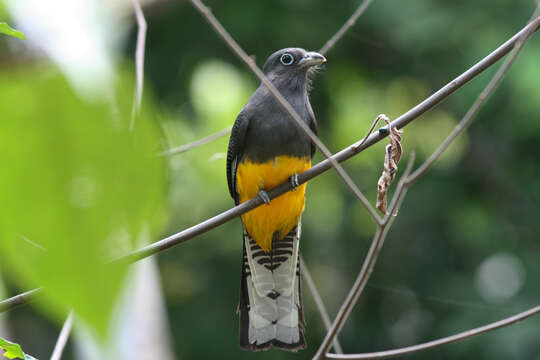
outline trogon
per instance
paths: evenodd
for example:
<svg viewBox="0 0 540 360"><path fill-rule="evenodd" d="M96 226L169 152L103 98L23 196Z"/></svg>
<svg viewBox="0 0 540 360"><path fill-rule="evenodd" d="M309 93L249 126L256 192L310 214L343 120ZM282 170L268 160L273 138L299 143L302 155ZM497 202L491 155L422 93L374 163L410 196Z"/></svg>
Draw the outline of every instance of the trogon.
<svg viewBox="0 0 540 360"><path fill-rule="evenodd" d="M242 215L243 233L243 259L239 311L239 341L242 348L254 351L264 350L274 347L294 351L305 348L304 323L300 283L299 246L301 227L301 216L305 206L305 184L298 186L297 174L310 168L316 146L269 91L262 82L235 120L230 137L227 156L227 177L230 194L237 205L259 195L266 203ZM309 99L310 79L316 68L326 61L325 56L299 48L286 48L273 53L264 64L263 72L313 132L317 135L317 125ZM289 180L295 189L270 201L267 191Z"/></svg>

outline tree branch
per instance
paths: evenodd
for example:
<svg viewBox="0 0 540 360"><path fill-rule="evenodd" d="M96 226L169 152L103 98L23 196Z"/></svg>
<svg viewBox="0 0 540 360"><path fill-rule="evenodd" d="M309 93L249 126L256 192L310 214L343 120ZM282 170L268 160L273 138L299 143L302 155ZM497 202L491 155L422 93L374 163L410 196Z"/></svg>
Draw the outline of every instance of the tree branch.
<svg viewBox="0 0 540 360"><path fill-rule="evenodd" d="M140 110L142 99L144 80L144 67L145 47L147 24L139 0L132 0L137 22L138 29L136 51L135 55L136 67L136 86L133 106L132 109L132 116L130 124L130 131L133 131L136 115Z"/></svg>
<svg viewBox="0 0 540 360"><path fill-rule="evenodd" d="M24 305L31 301L38 295L42 288L37 288L32 290L16 295L10 298L4 300L0 302L0 313L7 312L5 311L11 310L19 306Z"/></svg>
<svg viewBox="0 0 540 360"><path fill-rule="evenodd" d="M534 27L530 24L525 27L526 31L521 31L515 43L515 47L513 52L501 66L486 87L480 94L469 110L450 135L443 143L413 174L409 175L412 167L412 161L410 161L408 166L398 185L389 210L383 219L383 224L378 227L371 246L365 259L361 270L355 282L343 304L330 330L320 346L313 359L321 359L325 358L330 347L330 343L340 331L343 325L348 318L359 296L363 290L369 279L379 252L382 246L392 218L398 208L407 188L419 178L438 158L442 153L472 120L484 103L486 98L491 94L504 75L508 70L525 43L539 26ZM539 16L536 21L540 20Z"/></svg>
<svg viewBox="0 0 540 360"><path fill-rule="evenodd" d="M300 256L301 272L303 276L312 295L314 301L325 326L326 330L329 331L331 327L331 321L323 301L312 278L309 270L301 254ZM336 336L336 337L333 341L333 347L337 354L343 354L342 348Z"/></svg>
<svg viewBox="0 0 540 360"><path fill-rule="evenodd" d="M538 306L499 321L491 323L487 325L472 329L463 332L439 339L421 344L411 346L397 349L376 352L359 354L348 354L344 355L334 354L326 354L326 359L346 359L353 360L382 359L407 355L422 351L429 350L441 346L469 338L478 335L505 327L516 323L527 318L540 313L540 304Z"/></svg>
<svg viewBox="0 0 540 360"><path fill-rule="evenodd" d="M353 285L341 307L331 327L313 358L314 359L323 359L328 351L334 338L338 335L349 316L357 301L368 281L374 268L379 253L384 243L386 236L395 216L393 216L398 210L402 199L406 192L405 180L412 169L413 162L415 157L413 152L410 158L406 169L399 182L388 211L384 217L383 224L378 226L360 271Z"/></svg>
<svg viewBox="0 0 540 360"><path fill-rule="evenodd" d="M190 143L177 147L164 151L159 154L161 156L169 156L178 154L186 152L201 146L222 137L230 133L231 131L231 127L220 131Z"/></svg>
<svg viewBox="0 0 540 360"><path fill-rule="evenodd" d="M373 0L364 0L352 15L342 26L334 36L326 42L319 52L324 55L344 36L346 32L348 32L355 24L358 18L360 17L370 4Z"/></svg>
<svg viewBox="0 0 540 360"><path fill-rule="evenodd" d="M52 355L50 360L60 360L62 356L65 347L69 338L72 326L73 320L73 312L71 311L68 316L64 323L58 338Z"/></svg>
<svg viewBox="0 0 540 360"><path fill-rule="evenodd" d="M411 175L408 181L409 183L415 181L427 171L450 145L458 135L460 135L470 124L479 111L482 106L503 78L510 68L519 53L527 41L532 35L534 32L534 27L529 27L519 38L512 53L503 63L496 73L477 98L465 115L451 133L431 156ZM538 10L534 12L538 14Z"/></svg>

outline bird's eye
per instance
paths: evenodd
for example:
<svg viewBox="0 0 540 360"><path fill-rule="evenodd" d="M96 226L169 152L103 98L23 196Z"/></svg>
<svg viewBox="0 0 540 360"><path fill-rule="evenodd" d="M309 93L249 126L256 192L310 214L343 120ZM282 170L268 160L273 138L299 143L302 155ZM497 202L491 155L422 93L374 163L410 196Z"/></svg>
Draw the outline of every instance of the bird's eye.
<svg viewBox="0 0 540 360"><path fill-rule="evenodd" d="M281 55L280 60L282 64L288 66L286 65L290 65L294 62L294 58L291 54L287 53L284 53L286 54Z"/></svg>

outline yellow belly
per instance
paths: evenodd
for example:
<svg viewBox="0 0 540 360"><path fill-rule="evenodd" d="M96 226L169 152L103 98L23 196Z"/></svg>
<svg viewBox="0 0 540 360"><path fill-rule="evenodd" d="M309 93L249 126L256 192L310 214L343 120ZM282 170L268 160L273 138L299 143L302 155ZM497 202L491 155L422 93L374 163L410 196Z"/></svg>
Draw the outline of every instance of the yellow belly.
<svg viewBox="0 0 540 360"><path fill-rule="evenodd" d="M242 221L248 233L266 253L271 250L273 234L277 231L279 239L284 238L298 222L305 206L305 192L306 184L304 183L292 191L286 193L272 200L269 205L265 204L242 215ZM310 168L312 162L306 157L302 158L286 156L278 156L272 161L264 163L257 163L245 161L238 165L236 176L236 183L240 203L257 196L260 190L267 191L288 180L292 174L302 172Z"/></svg>

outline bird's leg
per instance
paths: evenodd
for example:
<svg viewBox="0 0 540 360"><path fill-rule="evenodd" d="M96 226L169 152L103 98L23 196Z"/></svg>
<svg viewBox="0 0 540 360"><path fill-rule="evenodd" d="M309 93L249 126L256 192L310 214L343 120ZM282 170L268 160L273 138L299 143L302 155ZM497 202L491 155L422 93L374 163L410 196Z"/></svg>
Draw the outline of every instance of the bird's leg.
<svg viewBox="0 0 540 360"><path fill-rule="evenodd" d="M292 186L292 189L295 190L299 185L298 174L294 173L294 175L293 173L289 179L289 180Z"/></svg>
<svg viewBox="0 0 540 360"><path fill-rule="evenodd" d="M258 194L258 197L261 198L264 203L268 205L270 202L271 201L269 197L267 192L263 190L260 190Z"/></svg>

